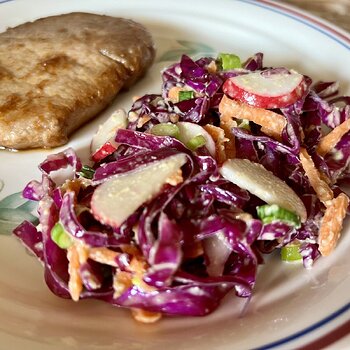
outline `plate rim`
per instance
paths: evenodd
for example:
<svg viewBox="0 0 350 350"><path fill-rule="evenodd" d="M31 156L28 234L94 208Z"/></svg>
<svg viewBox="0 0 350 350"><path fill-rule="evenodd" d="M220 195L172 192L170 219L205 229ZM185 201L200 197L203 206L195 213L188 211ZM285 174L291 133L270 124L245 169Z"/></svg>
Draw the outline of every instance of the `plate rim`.
<svg viewBox="0 0 350 350"><path fill-rule="evenodd" d="M317 31L330 38L345 48L350 51L350 34L332 23L291 5L271 0L239 0L237 1L261 8L289 18L299 22ZM255 349L273 349L281 345L290 344L295 340L299 339L308 334L318 329L327 324L329 325L335 320L350 310L350 302L339 309L333 312L328 316L317 322L299 331L278 340L260 346ZM303 348L308 349L312 345L317 344L323 346L333 344L350 333L350 316L345 321L335 327L333 330L326 332L317 338L313 338L310 342L303 343ZM16 2L16 0L0 0L0 5L5 3ZM327 342L320 343L321 339Z"/></svg>

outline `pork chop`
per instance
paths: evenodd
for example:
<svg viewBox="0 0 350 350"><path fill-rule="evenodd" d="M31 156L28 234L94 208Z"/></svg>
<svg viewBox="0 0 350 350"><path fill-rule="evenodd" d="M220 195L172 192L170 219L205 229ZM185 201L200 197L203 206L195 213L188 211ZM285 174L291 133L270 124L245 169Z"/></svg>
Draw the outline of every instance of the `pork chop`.
<svg viewBox="0 0 350 350"><path fill-rule="evenodd" d="M49 148L65 144L70 134L80 126L95 116L108 105L122 88L127 88L143 75L153 60L155 51L151 36L143 26L128 19L85 13L71 13L44 18L12 28L0 34L0 146L18 149L36 148L40 147Z"/></svg>

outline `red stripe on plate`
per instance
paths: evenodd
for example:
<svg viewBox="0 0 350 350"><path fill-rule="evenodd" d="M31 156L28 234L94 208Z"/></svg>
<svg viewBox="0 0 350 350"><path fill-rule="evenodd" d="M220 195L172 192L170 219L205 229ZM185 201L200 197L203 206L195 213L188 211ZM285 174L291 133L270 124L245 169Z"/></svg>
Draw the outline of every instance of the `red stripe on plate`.
<svg viewBox="0 0 350 350"><path fill-rule="evenodd" d="M323 336L297 349L298 350L309 350L322 349L329 345L334 343L345 336L349 335L350 333L350 320ZM350 348L350 343L349 346Z"/></svg>

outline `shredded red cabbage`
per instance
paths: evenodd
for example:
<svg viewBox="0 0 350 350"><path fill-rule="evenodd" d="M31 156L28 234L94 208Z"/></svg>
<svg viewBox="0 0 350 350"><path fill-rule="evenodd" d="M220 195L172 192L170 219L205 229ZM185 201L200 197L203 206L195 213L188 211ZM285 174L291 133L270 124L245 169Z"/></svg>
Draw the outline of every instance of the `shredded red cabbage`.
<svg viewBox="0 0 350 350"><path fill-rule="evenodd" d="M155 124L182 121L220 126L218 105L223 95L222 86L226 78L257 71L273 74L287 70L283 68L272 69L263 66L263 53L257 53L243 64L242 68L223 71L216 59L207 57L194 61L184 54L180 61L163 70L161 94L145 95L134 102L129 112L130 121L127 129L116 131L115 140L120 146L114 153L93 166L93 179L82 178L82 162L72 149L50 156L38 166L43 173L41 182L33 180L23 190L23 197L39 202L38 209L40 224L37 228L26 220L13 231L22 242L44 265L46 284L59 297L70 298L67 251L56 244L50 235L53 227L58 221L76 244L92 249L106 248L114 257L109 263L88 258L81 264L79 271L82 288L79 298L96 298L117 306L136 308L172 315L201 316L212 312L229 291L234 290L237 296L250 297L254 288L258 265L263 262L263 255L298 240L305 267L310 267L319 256L317 238L325 207L317 197L300 163L300 146L307 149L318 169L330 179L330 186L338 195L341 191L337 183L350 181L350 132L343 135L332 151L322 158L316 153L316 146L323 135L322 127L326 126L332 129L350 117L350 97L336 97L339 85L334 82L319 82L312 85L310 78L306 77L308 88L305 94L293 105L274 111L284 116L287 123L280 140L274 139L264 133L259 126L250 121L248 129L233 127L231 131L235 138L236 156L259 163L283 180L299 195L307 211L307 220L298 228L279 219L265 225L257 216L256 207L266 203L249 192L222 178L218 171L220 164L202 148L192 151L174 137L152 135L149 131ZM111 227L91 214L91 198L96 188L110 179L130 173L180 153L185 154L188 160L181 170L183 180L179 183L165 186L157 196L144 203L119 227ZM204 242L214 237L217 251L225 251L225 258L216 267L220 274L214 276L207 272L215 257L206 250ZM169 92L173 87L190 89L196 93L194 98L179 102L169 100ZM72 170L63 184L57 184L51 174L68 168ZM131 277L125 285L118 278L122 272ZM147 116L146 123L137 123ZM139 267L135 271L135 261Z"/></svg>

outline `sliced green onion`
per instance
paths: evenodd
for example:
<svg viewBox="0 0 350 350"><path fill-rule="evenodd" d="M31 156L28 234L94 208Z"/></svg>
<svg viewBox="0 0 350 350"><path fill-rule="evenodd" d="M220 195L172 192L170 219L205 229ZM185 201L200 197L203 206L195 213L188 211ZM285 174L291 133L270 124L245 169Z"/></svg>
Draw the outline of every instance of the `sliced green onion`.
<svg viewBox="0 0 350 350"><path fill-rule="evenodd" d="M266 224L270 223L274 221L282 221L293 225L297 228L300 227L300 220L299 216L294 213L275 204L271 205L265 205L257 207L257 214L264 224Z"/></svg>
<svg viewBox="0 0 350 350"><path fill-rule="evenodd" d="M206 144L206 140L204 136L201 135L197 135L188 141L186 145L190 150L194 151L200 147L204 146Z"/></svg>
<svg viewBox="0 0 350 350"><path fill-rule="evenodd" d="M297 244L291 243L281 248L281 259L288 262L301 260L303 258L302 257L299 250L299 244Z"/></svg>
<svg viewBox="0 0 350 350"><path fill-rule="evenodd" d="M80 172L79 173L80 176L88 179L92 179L95 172L95 170L94 169L87 165L83 165L83 166Z"/></svg>
<svg viewBox="0 0 350 350"><path fill-rule="evenodd" d="M51 237L52 239L60 248L65 249L69 248L72 245L73 241L70 235L65 231L63 227L60 223L56 223L54 227L52 228L51 233Z"/></svg>
<svg viewBox="0 0 350 350"><path fill-rule="evenodd" d="M194 98L194 91L179 91L178 98L179 102L187 100Z"/></svg>
<svg viewBox="0 0 350 350"><path fill-rule="evenodd" d="M180 134L180 132L178 126L174 124L170 123L162 123L155 125L151 128L150 132L154 135L159 136L170 136L176 138L178 138Z"/></svg>
<svg viewBox="0 0 350 350"><path fill-rule="evenodd" d="M222 69L225 70L229 70L237 68L241 68L242 66L240 58L237 55L224 53L220 53L218 57L221 63Z"/></svg>
<svg viewBox="0 0 350 350"><path fill-rule="evenodd" d="M250 127L249 120L245 119L238 119L237 122L239 128L245 129L250 131Z"/></svg>

